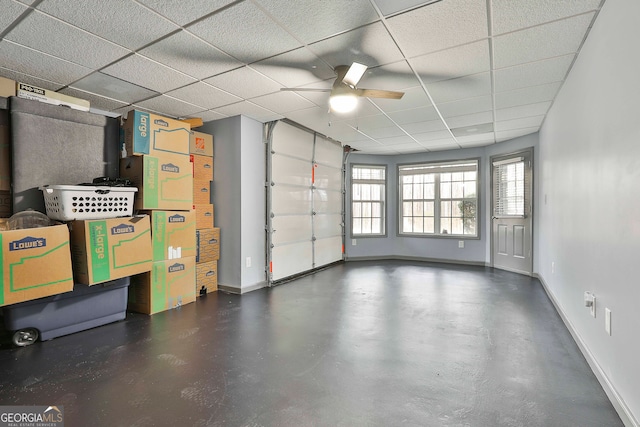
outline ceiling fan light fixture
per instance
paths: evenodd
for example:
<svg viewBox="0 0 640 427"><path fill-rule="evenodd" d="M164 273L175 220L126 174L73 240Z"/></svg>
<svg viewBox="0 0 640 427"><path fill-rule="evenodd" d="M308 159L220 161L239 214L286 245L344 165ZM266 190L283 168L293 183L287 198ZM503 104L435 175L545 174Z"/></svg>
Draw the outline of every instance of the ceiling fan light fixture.
<svg viewBox="0 0 640 427"><path fill-rule="evenodd" d="M330 107L332 111L339 113L347 113L352 111L356 108L358 101L356 96L352 94L339 94L330 96L329 101Z"/></svg>

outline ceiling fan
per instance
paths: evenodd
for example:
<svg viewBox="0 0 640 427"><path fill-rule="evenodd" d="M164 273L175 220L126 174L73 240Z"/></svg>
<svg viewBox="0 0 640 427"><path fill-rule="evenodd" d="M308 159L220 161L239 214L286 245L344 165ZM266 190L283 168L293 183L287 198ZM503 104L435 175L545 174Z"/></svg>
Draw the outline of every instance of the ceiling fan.
<svg viewBox="0 0 640 427"><path fill-rule="evenodd" d="M355 62L351 66L341 65L333 68L337 76L331 89L311 88L281 88L282 91L294 91L301 92L305 91L314 92L330 92L329 102L332 110L338 112L350 112L357 106L357 97L374 98L399 99L403 98L404 92L390 91L386 90L357 88L357 85L360 80L366 71L368 66Z"/></svg>

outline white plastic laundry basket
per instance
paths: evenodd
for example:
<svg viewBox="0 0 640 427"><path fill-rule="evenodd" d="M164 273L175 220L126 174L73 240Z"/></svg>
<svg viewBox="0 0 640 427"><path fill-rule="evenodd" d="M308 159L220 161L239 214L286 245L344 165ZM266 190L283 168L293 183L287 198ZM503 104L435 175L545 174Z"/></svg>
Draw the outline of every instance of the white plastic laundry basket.
<svg viewBox="0 0 640 427"><path fill-rule="evenodd" d="M129 216L133 215L134 198L138 188L132 187L84 186L64 185L48 185L39 188L43 192L47 216L53 219L64 221L91 219L102 219Z"/></svg>

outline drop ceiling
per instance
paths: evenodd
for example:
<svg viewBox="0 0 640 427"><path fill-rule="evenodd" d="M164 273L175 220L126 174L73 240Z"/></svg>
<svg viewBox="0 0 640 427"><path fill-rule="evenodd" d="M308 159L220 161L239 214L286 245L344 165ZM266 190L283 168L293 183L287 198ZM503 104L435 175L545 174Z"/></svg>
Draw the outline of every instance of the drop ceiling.
<svg viewBox="0 0 640 427"><path fill-rule="evenodd" d="M604 0L295 0L85 0L73 3L67 0L0 0L0 76L90 100L94 110L118 116L136 108L176 117L200 117L208 121L241 114L261 122L287 118L367 154L397 154L454 149L493 144L537 131L577 56ZM404 91L402 100L360 98L357 111L341 115L329 111L327 92L284 92L280 88L330 88L334 78L333 67L359 62L369 67L358 87Z"/></svg>

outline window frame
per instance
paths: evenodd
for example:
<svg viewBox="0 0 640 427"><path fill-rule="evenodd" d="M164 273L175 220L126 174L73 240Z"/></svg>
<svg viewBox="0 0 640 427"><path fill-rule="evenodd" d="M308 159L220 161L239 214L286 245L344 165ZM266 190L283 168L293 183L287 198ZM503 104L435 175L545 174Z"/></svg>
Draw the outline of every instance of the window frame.
<svg viewBox="0 0 640 427"><path fill-rule="evenodd" d="M397 174L397 236L402 237L432 238L441 239L472 240L481 240L481 196L480 192L481 188L481 157L474 157L472 158L405 163L397 164L396 170ZM433 233L426 233L402 232L404 216L403 218L403 176L408 174L400 172L406 167L437 166L454 166L475 161L476 167L475 194L476 214L476 232L474 235ZM435 181L434 208L434 229L441 224L441 202L443 201L440 196L440 172L437 172L438 176ZM444 200L445 201L455 199L449 198Z"/></svg>
<svg viewBox="0 0 640 427"><path fill-rule="evenodd" d="M384 238L388 236L388 226L387 222L388 214L388 184L389 180L388 169L388 165L384 164L356 163L351 163L349 170L349 180L350 188L349 193L350 197L349 204L350 238L354 239L365 238ZM379 233L358 234L354 233L354 214L353 210L354 196L354 185L358 180L354 180L353 175L353 168L367 168L384 170L384 187L382 193L383 198L382 202L381 213L382 216L381 221L383 232ZM369 180L372 181L382 181L380 180Z"/></svg>

